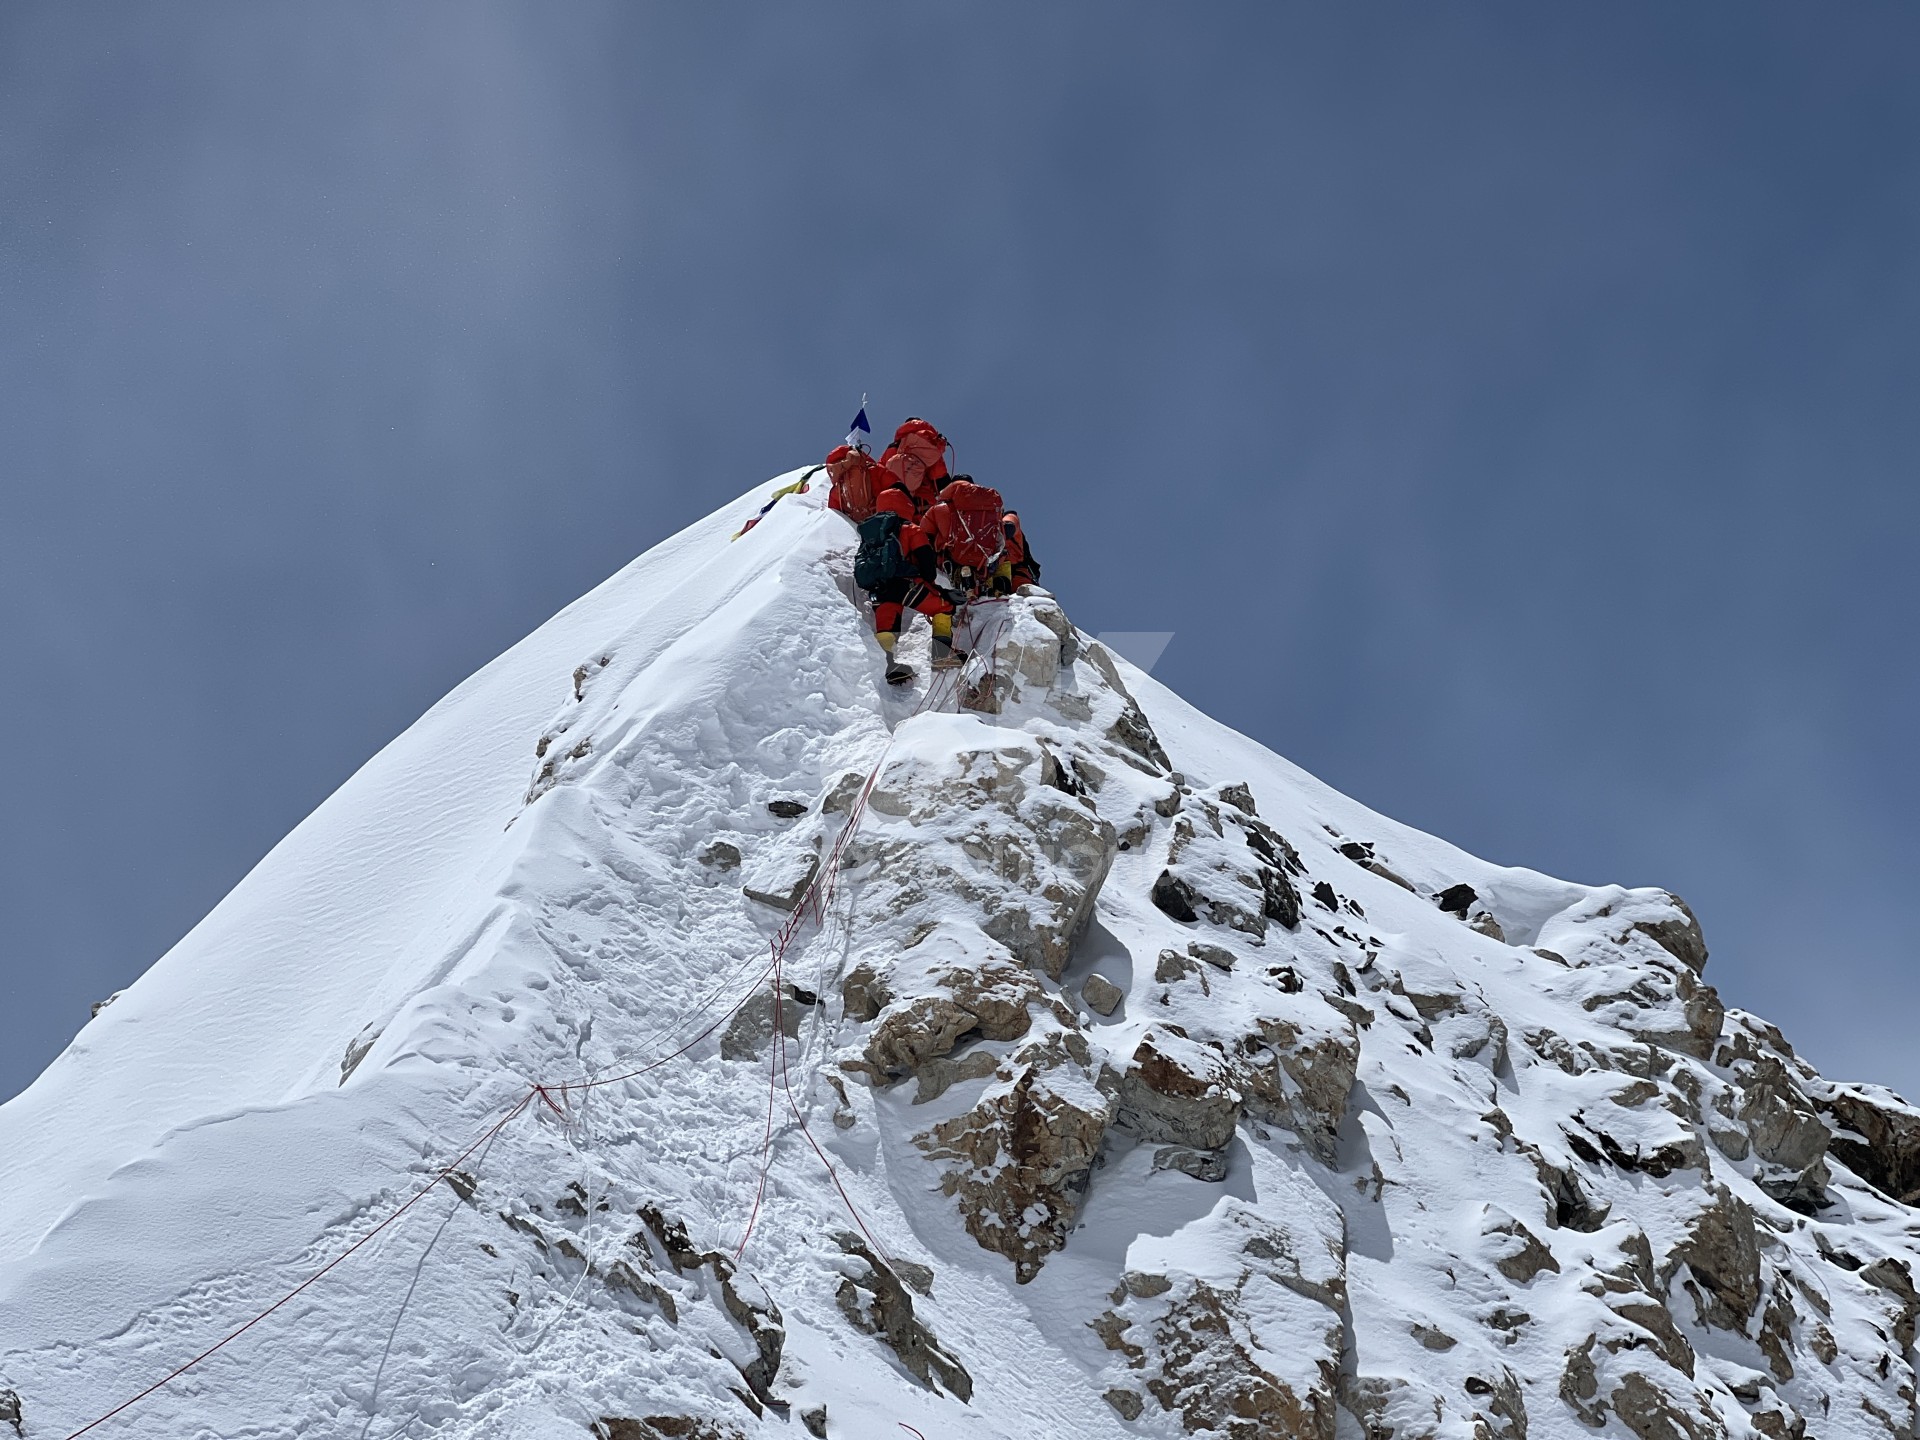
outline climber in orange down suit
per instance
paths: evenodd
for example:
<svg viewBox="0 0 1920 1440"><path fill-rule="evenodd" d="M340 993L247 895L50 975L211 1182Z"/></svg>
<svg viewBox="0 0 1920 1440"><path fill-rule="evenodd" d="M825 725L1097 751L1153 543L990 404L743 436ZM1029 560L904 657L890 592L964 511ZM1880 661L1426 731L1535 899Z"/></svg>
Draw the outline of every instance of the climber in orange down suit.
<svg viewBox="0 0 1920 1440"><path fill-rule="evenodd" d="M1009 510L1003 515L1003 531L1005 542L1001 564L1005 577L998 571L994 577L995 593L1003 594L1022 586L1039 583L1040 564L1032 555L1017 512Z"/></svg>
<svg viewBox="0 0 1920 1440"><path fill-rule="evenodd" d="M876 462L858 446L839 446L826 459L832 482L827 505L847 515L859 528L860 542L855 559L855 580L868 594L873 607L875 636L887 660L885 679L896 685L912 679L913 671L896 657L896 647L907 609L927 615L933 632L931 662L935 668L949 668L962 660L952 647L954 605L936 587L937 558L922 520L935 497L934 469L945 475L938 451L929 465L925 453L927 444L916 443L917 455L891 447L882 462Z"/></svg>

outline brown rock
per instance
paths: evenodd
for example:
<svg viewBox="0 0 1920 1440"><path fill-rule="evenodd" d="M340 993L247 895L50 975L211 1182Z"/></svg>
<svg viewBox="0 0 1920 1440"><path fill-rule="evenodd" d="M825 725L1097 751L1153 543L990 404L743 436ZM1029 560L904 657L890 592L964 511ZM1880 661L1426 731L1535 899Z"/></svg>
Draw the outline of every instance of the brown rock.
<svg viewBox="0 0 1920 1440"><path fill-rule="evenodd" d="M1437 1420L1445 1413L1445 1403L1431 1387L1415 1375L1357 1373L1341 1377L1340 1399L1360 1427L1357 1432L1368 1437L1419 1437L1423 1440L1435 1440L1442 1433L1431 1428L1430 1419ZM1469 1395L1485 1391L1485 1382L1469 1377Z"/></svg>
<svg viewBox="0 0 1920 1440"><path fill-rule="evenodd" d="M1224 1154L1219 1151L1198 1151L1175 1145L1158 1149L1152 1159L1151 1172L1175 1170L1204 1182L1217 1183L1224 1182L1231 1170Z"/></svg>
<svg viewBox="0 0 1920 1440"><path fill-rule="evenodd" d="M1160 1373L1145 1386L1166 1411L1177 1412L1186 1431L1216 1434L1231 1440L1334 1440L1336 1421L1335 1386L1337 1371L1334 1358L1321 1361L1323 1383L1302 1394L1264 1368L1242 1338L1251 1328L1235 1294L1198 1281L1151 1328L1153 1352L1161 1359ZM1321 1347L1337 1358L1339 1324L1329 1311Z"/></svg>
<svg viewBox="0 0 1920 1440"><path fill-rule="evenodd" d="M1632 1031L1637 1040L1700 1059L1711 1056L1722 1031L1725 1008L1714 987L1697 979L1691 970L1679 970L1673 977L1675 995L1680 1005L1682 1027L1649 1023Z"/></svg>
<svg viewBox="0 0 1920 1440"><path fill-rule="evenodd" d="M699 1417L654 1415L641 1420L617 1417L602 1417L590 1428L597 1440L745 1440L741 1432L733 1427Z"/></svg>
<svg viewBox="0 0 1920 1440"><path fill-rule="evenodd" d="M996 1072L999 1063L992 1052L977 1048L958 1060L944 1057L926 1062L916 1073L917 1089L912 1103L918 1105L927 1103L943 1094L954 1084L962 1081L987 1078Z"/></svg>
<svg viewBox="0 0 1920 1440"><path fill-rule="evenodd" d="M702 863L723 870L737 868L742 862L742 853L737 846L725 841L716 840L712 842L701 851L698 857Z"/></svg>
<svg viewBox="0 0 1920 1440"><path fill-rule="evenodd" d="M1108 737L1128 752L1147 762L1157 772L1165 773L1171 769L1171 763L1146 716L1129 696L1122 713L1108 730ZM1100 647L1091 647L1090 656Z"/></svg>
<svg viewBox="0 0 1920 1440"><path fill-rule="evenodd" d="M1816 1090L1813 1101L1832 1129L1831 1153L1863 1180L1892 1199L1906 1205L1920 1204L1920 1111L1891 1092L1877 1087L1831 1084Z"/></svg>
<svg viewBox="0 0 1920 1440"><path fill-rule="evenodd" d="M928 995L890 1005L876 1022L865 1049L866 1062L876 1074L892 1079L911 1074L928 1061L950 1053L959 1037L977 1028L977 1016L943 995Z"/></svg>
<svg viewBox="0 0 1920 1440"><path fill-rule="evenodd" d="M1216 793L1222 802L1233 806L1248 816L1257 814L1255 800L1249 786L1244 783L1221 785Z"/></svg>
<svg viewBox="0 0 1920 1440"><path fill-rule="evenodd" d="M1233 969L1235 957L1232 951L1222 946L1196 941L1188 943L1188 954L1194 958L1224 971L1229 971Z"/></svg>
<svg viewBox="0 0 1920 1440"><path fill-rule="evenodd" d="M784 1349L785 1331L780 1311L769 1295L752 1278L741 1275L730 1258L716 1251L700 1251L692 1244L683 1223L667 1215L655 1204L642 1205L639 1214L677 1271L707 1270L719 1289L724 1309L755 1347L756 1359L738 1368L753 1395L749 1404L784 1408L785 1404L771 1393ZM694 1434L702 1432L666 1430L665 1434ZM651 1418L646 1423L659 1424Z"/></svg>
<svg viewBox="0 0 1920 1440"><path fill-rule="evenodd" d="M1915 1343L1916 1317L1920 1317L1920 1294L1916 1289L1908 1263L1890 1256L1871 1263L1859 1271L1859 1278L1867 1284L1885 1292L1896 1303L1896 1311L1891 1330L1902 1349L1911 1349Z"/></svg>
<svg viewBox="0 0 1920 1440"><path fill-rule="evenodd" d="M818 853L812 853L794 874L776 889L762 889L744 885L741 892L748 898L789 913L797 908L818 873L821 862Z"/></svg>
<svg viewBox="0 0 1920 1440"><path fill-rule="evenodd" d="M1703 974L1709 956L1702 931L1694 914L1684 901L1668 892L1667 898L1678 913L1673 918L1660 921L1638 921L1631 928L1649 936L1696 974Z"/></svg>
<svg viewBox="0 0 1920 1440"><path fill-rule="evenodd" d="M1606 1404L1599 1399L1599 1378L1593 1355L1597 1337L1588 1336L1580 1345L1567 1350L1563 1372L1559 1385L1559 1396L1574 1412L1578 1418L1589 1426L1598 1427L1606 1424Z"/></svg>
<svg viewBox="0 0 1920 1440"><path fill-rule="evenodd" d="M1726 1330L1743 1331L1761 1299L1761 1274L1758 1236L1752 1209L1723 1186L1714 1185L1709 1200L1693 1218L1682 1241L1670 1251L1665 1265L1669 1275L1677 1264L1686 1264L1706 1293L1694 1292L1701 1322Z"/></svg>
<svg viewBox="0 0 1920 1440"><path fill-rule="evenodd" d="M1144 1405L1139 1394L1131 1390L1116 1387L1106 1390L1103 1397L1123 1419L1130 1421L1137 1420L1143 1411Z"/></svg>
<svg viewBox="0 0 1920 1440"><path fill-rule="evenodd" d="M1726 1431L1703 1397L1693 1397L1695 1402L1691 1407L1661 1388L1643 1374L1629 1370L1609 1398L1615 1414L1639 1440L1725 1440Z"/></svg>
<svg viewBox="0 0 1920 1440"><path fill-rule="evenodd" d="M1502 1370L1498 1378L1492 1382L1470 1376L1464 1386L1468 1393L1482 1398L1484 1409L1475 1416L1483 1425L1489 1440L1527 1440L1529 1428L1523 1393L1518 1379L1510 1372Z"/></svg>
<svg viewBox="0 0 1920 1440"><path fill-rule="evenodd" d="M1357 1074L1360 1055L1359 1035L1350 1020L1311 1031L1287 1019L1261 1018L1257 1033L1242 1038L1236 1047L1233 1074L1248 1113L1265 1122L1292 1130L1323 1163L1332 1163Z"/></svg>
<svg viewBox="0 0 1920 1440"><path fill-rule="evenodd" d="M1071 955L1074 940L1090 917L1116 851L1117 834L1089 803L1042 783L1049 762L1039 742L1020 732L995 732L995 741L950 757L959 774L927 771L903 761L884 770L868 801L878 820L850 846L848 864L870 865L881 882L868 893L869 910L876 915L932 917L958 903L968 908L980 929L1009 949L1016 960L1057 979Z"/></svg>
<svg viewBox="0 0 1920 1440"><path fill-rule="evenodd" d="M1750 1418L1755 1429L1772 1440L1805 1440L1807 1433L1805 1420L1796 1410L1782 1402L1778 1406L1752 1412Z"/></svg>
<svg viewBox="0 0 1920 1440"><path fill-rule="evenodd" d="M1777 1280L1763 1315L1757 1343L1777 1381L1784 1383L1794 1378L1795 1370L1791 1357L1793 1346L1793 1327L1796 1316L1790 1289L1784 1280Z"/></svg>
<svg viewBox="0 0 1920 1440"><path fill-rule="evenodd" d="M867 775L857 771L848 771L840 775L821 803L821 811L826 814L849 813L865 786Z"/></svg>
<svg viewBox="0 0 1920 1440"><path fill-rule="evenodd" d="M951 970L940 975L937 982L962 1009L973 1015L982 1038L993 1041L1007 1041L1022 1038L1031 1028L1031 1007L1048 1004L1043 989L1029 973L1005 962L989 961L975 968Z"/></svg>
<svg viewBox="0 0 1920 1440"><path fill-rule="evenodd" d="M1017 1282L1024 1283L1037 1275L1047 1255L1064 1246L1091 1181L1092 1166L1109 1121L1108 1110L1065 1049L1033 1044L1015 1056L1012 1082L991 1086L972 1109L914 1138L917 1146L933 1160L949 1162L941 1177L942 1192L958 1199L965 1227L981 1246L1013 1260ZM1059 1085L1048 1077L1059 1071Z"/></svg>
<svg viewBox="0 0 1920 1440"><path fill-rule="evenodd" d="M1205 1150L1222 1148L1232 1140L1240 1115L1240 1096L1227 1065L1216 1052L1164 1030L1150 1030L1141 1040L1126 1070L1119 1075L1115 1086L1116 1122L1143 1139Z"/></svg>
<svg viewBox="0 0 1920 1440"><path fill-rule="evenodd" d="M1614 1312L1647 1332L1653 1337L1656 1350L1669 1365L1690 1379L1695 1375L1696 1355L1690 1343L1679 1329L1667 1307L1655 1298L1649 1296L1625 1299L1612 1304Z"/></svg>
<svg viewBox="0 0 1920 1440"><path fill-rule="evenodd" d="M761 1055L773 1034L775 1018L774 996L771 989L758 993L739 1009L723 1033L720 1045L721 1058L728 1060L754 1059ZM779 1011L780 1028L788 1039L797 1039L803 1006L783 996Z"/></svg>
<svg viewBox="0 0 1920 1440"><path fill-rule="evenodd" d="M1831 1176L1824 1163L1830 1134L1811 1103L1784 1064L1770 1055L1741 1064L1738 1118L1745 1127L1754 1152L1770 1169L1755 1178L1775 1198L1807 1213L1821 1205Z"/></svg>
<svg viewBox="0 0 1920 1440"><path fill-rule="evenodd" d="M862 963L850 971L841 985L846 1017L864 1023L873 1021L893 998L888 984L870 963Z"/></svg>

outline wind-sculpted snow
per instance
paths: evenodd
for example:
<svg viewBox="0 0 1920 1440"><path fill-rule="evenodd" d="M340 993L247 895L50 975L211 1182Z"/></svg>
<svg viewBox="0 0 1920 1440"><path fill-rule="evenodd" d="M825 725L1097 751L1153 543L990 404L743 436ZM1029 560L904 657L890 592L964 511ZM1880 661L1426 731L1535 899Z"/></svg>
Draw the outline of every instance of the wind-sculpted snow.
<svg viewBox="0 0 1920 1440"><path fill-rule="evenodd" d="M0 1117L0 1426L65 1438L270 1308L448 1170L426 1197L254 1327L90 1435L441 1437L1013 1436L1436 1437L1869 1437L1913 1435L1920 1112L1886 1091L1819 1078L1771 1025L1720 1003L1694 915L1663 890L1577 885L1486 863L1373 813L1207 718L1085 637L1045 591L975 609L965 670L887 689L850 578L851 531L813 489L730 542L771 485L653 550L468 681L353 777Z"/></svg>

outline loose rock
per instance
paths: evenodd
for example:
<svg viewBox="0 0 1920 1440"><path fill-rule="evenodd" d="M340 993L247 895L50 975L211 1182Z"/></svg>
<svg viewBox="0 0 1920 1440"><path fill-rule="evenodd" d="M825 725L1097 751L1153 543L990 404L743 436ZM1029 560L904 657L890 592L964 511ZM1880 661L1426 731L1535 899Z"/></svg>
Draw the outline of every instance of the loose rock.
<svg viewBox="0 0 1920 1440"><path fill-rule="evenodd" d="M1124 999L1124 994L1118 987L1096 972L1088 975L1081 987L1081 995L1091 1010L1104 1017L1112 1016Z"/></svg>
<svg viewBox="0 0 1920 1440"><path fill-rule="evenodd" d="M1151 894L1154 905L1173 919L1190 923L1198 918L1195 908L1196 895L1191 885L1164 869L1155 881Z"/></svg>

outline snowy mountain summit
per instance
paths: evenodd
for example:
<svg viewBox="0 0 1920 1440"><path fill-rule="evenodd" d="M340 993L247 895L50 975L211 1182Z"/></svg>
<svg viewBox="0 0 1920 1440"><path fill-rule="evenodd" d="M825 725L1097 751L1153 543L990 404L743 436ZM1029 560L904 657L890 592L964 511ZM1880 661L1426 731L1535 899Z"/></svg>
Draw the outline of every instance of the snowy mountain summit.
<svg viewBox="0 0 1920 1440"><path fill-rule="evenodd" d="M887 688L851 580L852 531L815 486L729 540L779 480L658 546L455 690L299 826L196 930L97 1016L32 1089L0 1110L0 1417L22 1436L263 1437L1175 1437L1287 1440L1914 1436L1920 1113L1886 1091L1823 1080L1770 1024L1721 1005L1692 913L1665 891L1575 884L1487 863L1371 812L1199 713L1076 629L1058 599L1036 589L973 611L967 667Z"/></svg>

